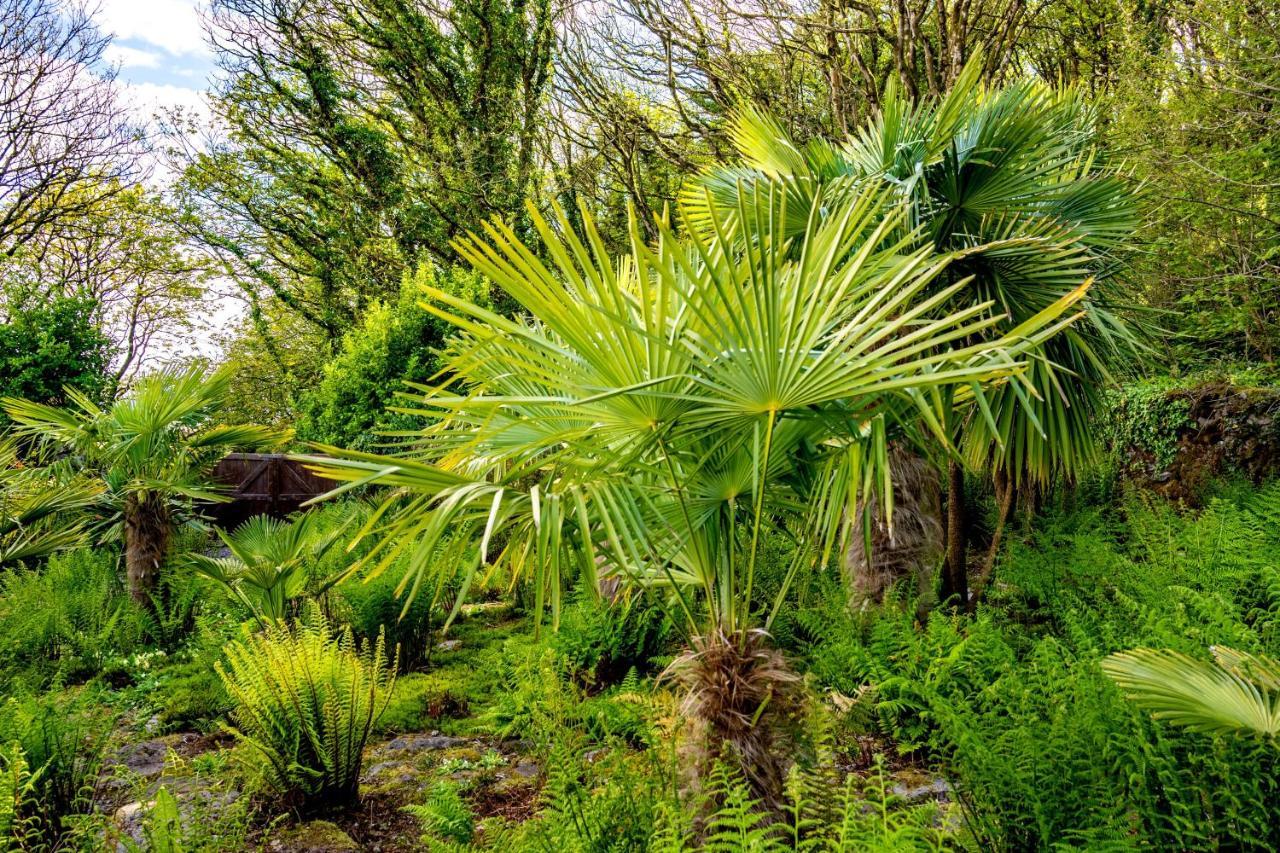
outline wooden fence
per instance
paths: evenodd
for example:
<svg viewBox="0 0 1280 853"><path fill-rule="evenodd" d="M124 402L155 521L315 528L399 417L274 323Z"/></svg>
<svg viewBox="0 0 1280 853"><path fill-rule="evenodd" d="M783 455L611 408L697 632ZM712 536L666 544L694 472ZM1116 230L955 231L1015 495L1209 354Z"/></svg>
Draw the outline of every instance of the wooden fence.
<svg viewBox="0 0 1280 853"><path fill-rule="evenodd" d="M281 517L298 510L304 502L331 490L338 483L319 476L282 454L232 453L221 459L213 471L213 477L231 499L228 503L212 504L206 511L222 527L232 527L255 515L264 514Z"/></svg>

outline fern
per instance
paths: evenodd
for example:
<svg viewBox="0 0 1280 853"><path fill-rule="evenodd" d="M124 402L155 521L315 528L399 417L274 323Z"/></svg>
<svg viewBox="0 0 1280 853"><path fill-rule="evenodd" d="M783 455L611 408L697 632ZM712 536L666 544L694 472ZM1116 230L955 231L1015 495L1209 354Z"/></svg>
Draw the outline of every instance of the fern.
<svg viewBox="0 0 1280 853"><path fill-rule="evenodd" d="M471 809L461 792L461 787L458 783L443 779L432 787L426 803L406 806L404 810L420 819L426 834L422 841L430 844L440 841L464 845L469 844L475 832L475 820Z"/></svg>
<svg viewBox="0 0 1280 853"><path fill-rule="evenodd" d="M0 747L0 850L23 850L32 845L38 837L40 823L35 811L34 801L37 795L38 770L33 773L29 765L24 751L19 743L12 742Z"/></svg>
<svg viewBox="0 0 1280 853"><path fill-rule="evenodd" d="M389 700L395 677L395 665L387 660L381 635L376 643L361 646L353 640L349 629L336 634L318 617L313 624L270 625L259 635L249 635L226 646L227 667L217 666L233 703L232 717L237 727L230 730L250 748L265 779L287 801L305 804L348 802L356 797L364 746L375 723Z"/></svg>

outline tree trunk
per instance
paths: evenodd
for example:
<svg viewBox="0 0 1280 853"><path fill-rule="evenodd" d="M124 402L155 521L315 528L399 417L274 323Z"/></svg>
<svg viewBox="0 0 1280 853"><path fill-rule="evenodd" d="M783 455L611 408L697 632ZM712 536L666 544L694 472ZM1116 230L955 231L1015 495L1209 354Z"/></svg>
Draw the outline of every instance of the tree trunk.
<svg viewBox="0 0 1280 853"><path fill-rule="evenodd" d="M967 544L965 514L964 470L956 461L950 461L948 471L946 553L942 589L943 602L951 601L961 607L968 607Z"/></svg>
<svg viewBox="0 0 1280 853"><path fill-rule="evenodd" d="M858 505L852 521L855 527L844 563L850 606L855 609L882 603L886 591L900 581L914 578L917 584L918 608L922 613L934 605L935 574L943 551L943 528L941 510L941 485L936 467L929 461L894 443L889 449L894 500L893 533L881 516L878 504L872 503L871 549L868 554L862 528L862 504Z"/></svg>
<svg viewBox="0 0 1280 853"><path fill-rule="evenodd" d="M130 595L135 602L145 607L150 607L161 567L168 550L172 533L168 508L163 499L156 495L140 498L131 495L126 500L124 510L125 557L127 578Z"/></svg>
<svg viewBox="0 0 1280 853"><path fill-rule="evenodd" d="M1006 473L997 470L993 478L998 506L998 514L990 545L983 563L981 573L974 584L974 597L975 601L981 596L990 582L1002 539L1003 532L1007 524L1016 490L1013 482Z"/></svg>

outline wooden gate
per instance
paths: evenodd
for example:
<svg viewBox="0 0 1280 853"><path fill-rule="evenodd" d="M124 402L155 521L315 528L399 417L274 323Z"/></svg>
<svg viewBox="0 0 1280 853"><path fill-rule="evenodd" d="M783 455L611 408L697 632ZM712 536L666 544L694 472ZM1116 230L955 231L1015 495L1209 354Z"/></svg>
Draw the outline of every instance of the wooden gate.
<svg viewBox="0 0 1280 853"><path fill-rule="evenodd" d="M232 453L221 459L213 471L213 478L230 498L229 502L211 505L206 512L222 527L232 527L255 515L262 514L283 517L301 508L301 504L334 488L338 483L319 476L282 454Z"/></svg>

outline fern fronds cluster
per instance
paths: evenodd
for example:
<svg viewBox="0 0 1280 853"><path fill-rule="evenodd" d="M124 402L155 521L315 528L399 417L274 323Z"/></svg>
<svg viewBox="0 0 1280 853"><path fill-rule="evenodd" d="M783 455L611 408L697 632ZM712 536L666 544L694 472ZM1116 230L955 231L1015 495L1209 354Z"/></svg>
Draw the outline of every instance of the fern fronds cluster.
<svg viewBox="0 0 1280 853"><path fill-rule="evenodd" d="M297 806L349 802L357 796L363 750L375 722L387 705L395 679L395 662L388 661L383 637L370 644L357 644L348 628L335 633L322 618L309 623L271 625L258 634L251 634L226 646L227 665L217 667L233 703L234 734L252 749L266 782L288 802Z"/></svg>
<svg viewBox="0 0 1280 853"><path fill-rule="evenodd" d="M39 837L39 822L34 801L37 795L37 783L40 771L31 769L21 743L11 742L0 746L0 850L24 850Z"/></svg>

